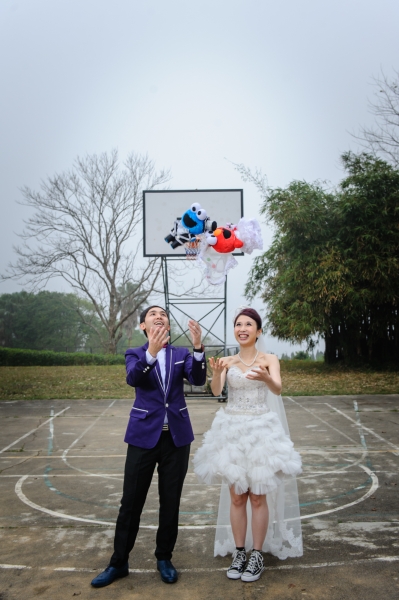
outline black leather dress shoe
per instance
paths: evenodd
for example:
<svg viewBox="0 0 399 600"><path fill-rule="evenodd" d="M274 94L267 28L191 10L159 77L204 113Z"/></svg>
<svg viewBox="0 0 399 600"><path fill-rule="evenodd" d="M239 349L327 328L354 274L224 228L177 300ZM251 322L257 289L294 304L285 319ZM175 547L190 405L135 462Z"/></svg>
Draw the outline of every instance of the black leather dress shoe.
<svg viewBox="0 0 399 600"><path fill-rule="evenodd" d="M175 583L178 578L178 574L176 570L170 560L157 560L157 568L160 573L162 581L166 583Z"/></svg>
<svg viewBox="0 0 399 600"><path fill-rule="evenodd" d="M97 588L104 587L113 583L116 579L124 577L129 574L129 568L127 562L123 567L117 568L109 566L101 573L92 580L91 583L92 586Z"/></svg>

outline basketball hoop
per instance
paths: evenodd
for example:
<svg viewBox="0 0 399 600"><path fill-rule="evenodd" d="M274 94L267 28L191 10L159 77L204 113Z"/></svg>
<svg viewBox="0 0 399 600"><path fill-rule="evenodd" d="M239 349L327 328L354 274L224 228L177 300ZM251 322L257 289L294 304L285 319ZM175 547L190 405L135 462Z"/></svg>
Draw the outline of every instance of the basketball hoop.
<svg viewBox="0 0 399 600"><path fill-rule="evenodd" d="M197 238L193 240L184 244L185 248L186 258L188 260L194 260L196 259L198 255L200 250L199 245L200 247L200 240Z"/></svg>

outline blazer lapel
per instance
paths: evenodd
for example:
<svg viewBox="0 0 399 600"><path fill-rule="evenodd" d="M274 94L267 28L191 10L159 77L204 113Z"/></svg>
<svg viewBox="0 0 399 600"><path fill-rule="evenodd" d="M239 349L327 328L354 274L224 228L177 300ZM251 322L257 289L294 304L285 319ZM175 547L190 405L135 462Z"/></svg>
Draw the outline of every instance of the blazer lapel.
<svg viewBox="0 0 399 600"><path fill-rule="evenodd" d="M167 397L171 387L171 382L173 378L174 364L174 347L170 345L166 346L165 377L165 397Z"/></svg>
<svg viewBox="0 0 399 600"><path fill-rule="evenodd" d="M154 376L156 380L161 392L164 397L165 393L163 385L161 373L158 360L157 359L155 366L151 375ZM142 347L144 351L144 359L146 362L146 356L145 354L148 349L148 342Z"/></svg>
<svg viewBox="0 0 399 600"><path fill-rule="evenodd" d="M160 369L158 359L157 361L154 369L155 373L155 377L162 393L162 395L165 395L164 385L163 384L162 377Z"/></svg>

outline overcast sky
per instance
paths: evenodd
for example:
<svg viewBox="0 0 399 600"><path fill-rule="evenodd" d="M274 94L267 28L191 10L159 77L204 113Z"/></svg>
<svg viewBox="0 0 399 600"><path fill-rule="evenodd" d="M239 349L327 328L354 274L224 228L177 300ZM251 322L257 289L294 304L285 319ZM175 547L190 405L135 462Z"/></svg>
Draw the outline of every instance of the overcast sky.
<svg viewBox="0 0 399 600"><path fill-rule="evenodd" d="M260 199L253 187L242 182L229 161L263 169L271 186L285 186L294 179L327 180L334 185L343 177L338 156L347 149L358 150L357 142L349 134L372 122L367 100L373 98L372 76L378 76L382 68L389 76L399 65L399 2L395 0L281 0L277 2L257 0L4 0L0 3L1 123L1 232L0 272L15 257L12 247L22 229L26 209L17 204L23 184L37 189L42 178L70 168L76 156L118 149L122 158L132 151L149 154L159 167L170 167L173 175L171 189L210 188L244 188L244 210L247 217L259 217ZM229 279L228 312L244 301L237 288L243 288L253 257L245 257ZM269 339L269 348L278 353L289 350L289 345ZM16 282L3 283L0 293L21 290ZM263 229L266 246L271 242L271 230L264 224ZM52 284L52 289L67 290L64 284Z"/></svg>

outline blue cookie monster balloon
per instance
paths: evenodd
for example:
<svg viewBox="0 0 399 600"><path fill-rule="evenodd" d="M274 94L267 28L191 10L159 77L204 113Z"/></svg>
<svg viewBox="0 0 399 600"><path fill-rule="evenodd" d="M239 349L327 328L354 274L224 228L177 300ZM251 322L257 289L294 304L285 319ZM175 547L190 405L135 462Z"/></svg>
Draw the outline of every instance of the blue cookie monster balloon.
<svg viewBox="0 0 399 600"><path fill-rule="evenodd" d="M181 221L181 225L187 229L191 234L196 235L204 233L207 216L205 209L203 209L199 203L193 203L190 209L185 212L182 216Z"/></svg>
<svg viewBox="0 0 399 600"><path fill-rule="evenodd" d="M169 235L164 238L167 243L174 249L195 239L197 235L203 234L206 231L214 231L217 227L217 223L209 218L205 209L203 209L199 203L193 203L189 209L183 213L182 217L175 220Z"/></svg>

